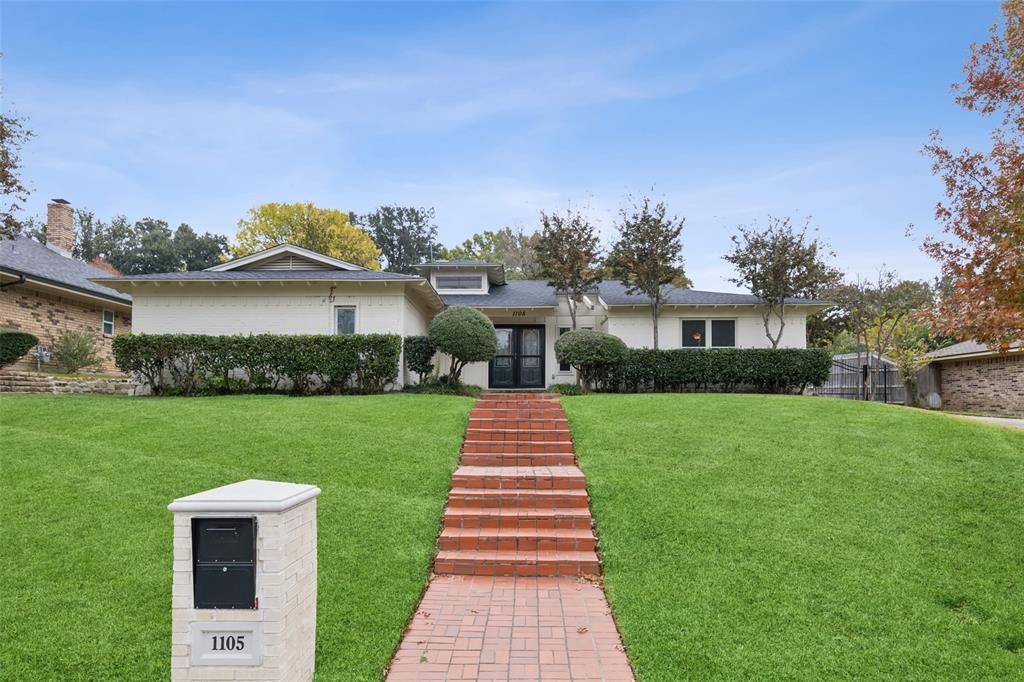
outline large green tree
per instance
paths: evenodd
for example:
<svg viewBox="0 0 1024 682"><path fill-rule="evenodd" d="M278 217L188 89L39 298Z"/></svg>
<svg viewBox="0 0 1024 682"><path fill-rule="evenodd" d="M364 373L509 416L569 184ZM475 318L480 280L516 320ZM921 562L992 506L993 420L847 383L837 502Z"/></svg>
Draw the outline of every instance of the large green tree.
<svg viewBox="0 0 1024 682"><path fill-rule="evenodd" d="M441 250L441 245L437 243L438 228L435 222L435 210L431 208L386 205L378 207L373 213L361 215L351 213L352 221L366 232L381 251L385 269L391 272L415 274L414 266L429 260L432 256L432 252Z"/></svg>
<svg viewBox="0 0 1024 682"><path fill-rule="evenodd" d="M664 202L653 203L649 197L644 196L639 199L629 198L628 205L620 210L620 218L616 225L618 233L607 260L607 266L612 275L623 283L628 293L644 295L649 301L653 327L653 348L659 348L658 324L661 308L670 287L691 287L690 279L685 275L681 237L685 219L669 216Z"/></svg>
<svg viewBox="0 0 1024 682"><path fill-rule="evenodd" d="M228 247L233 257L242 257L284 243L288 243L374 270L380 270L381 251L367 233L352 224L349 214L339 210L322 208L308 202L287 204L277 203L267 203L249 210L246 217L239 221L235 241Z"/></svg>
<svg viewBox="0 0 1024 682"><path fill-rule="evenodd" d="M207 232L200 234L185 222L172 231L165 220L146 218L133 223L122 215L115 216L109 223L97 218L93 212L86 209L76 209L73 218L74 242L72 256L88 263L100 258L124 274L138 274L201 270L218 264L226 254L227 238ZM41 220L33 218L26 221L26 234L45 244L46 238L44 224Z"/></svg>
<svg viewBox="0 0 1024 682"><path fill-rule="evenodd" d="M565 296L571 319L571 326L574 331L577 326L577 307L579 300L599 283L602 275L598 234L595 226L578 210L569 210L564 215L541 213L542 230L536 244L536 255L541 274L555 291Z"/></svg>
<svg viewBox="0 0 1024 682"><path fill-rule="evenodd" d="M515 228L506 226L494 231L486 231L475 234L458 246L443 249L438 257L450 260L471 259L499 263L505 266L506 276L510 279L538 279L544 276L537 255L537 246L541 236L539 232L526 233L520 225Z"/></svg>
<svg viewBox="0 0 1024 682"><path fill-rule="evenodd" d="M26 126L24 118L12 113L0 112L0 191L3 195L3 200L0 206L0 238L14 239L21 233L23 225L16 215L20 211L30 192L21 177L21 148L34 135Z"/></svg>
<svg viewBox="0 0 1024 682"><path fill-rule="evenodd" d="M765 333L773 348L777 348L786 325L785 314L788 300L795 297L816 298L826 289L840 283L842 272L829 264L826 259L834 255L826 244L809 232L811 226L809 219L801 229L795 229L790 219L770 217L766 228L760 229L755 226L741 226L732 238L733 248L723 258L735 267L736 275L730 281L749 290L760 300L762 320Z"/></svg>

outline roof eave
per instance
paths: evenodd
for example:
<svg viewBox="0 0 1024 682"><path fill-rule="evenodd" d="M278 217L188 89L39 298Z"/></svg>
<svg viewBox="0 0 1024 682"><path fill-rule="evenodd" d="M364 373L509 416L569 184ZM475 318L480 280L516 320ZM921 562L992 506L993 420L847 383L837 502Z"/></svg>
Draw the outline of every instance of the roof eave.
<svg viewBox="0 0 1024 682"><path fill-rule="evenodd" d="M5 266L1 269L5 273L12 274L16 277L24 277L24 284L34 284L45 287L68 292L79 296L103 301L124 306L130 310L132 303L131 298L122 298L86 289L70 284L36 275ZM88 281L95 281L90 277Z"/></svg>

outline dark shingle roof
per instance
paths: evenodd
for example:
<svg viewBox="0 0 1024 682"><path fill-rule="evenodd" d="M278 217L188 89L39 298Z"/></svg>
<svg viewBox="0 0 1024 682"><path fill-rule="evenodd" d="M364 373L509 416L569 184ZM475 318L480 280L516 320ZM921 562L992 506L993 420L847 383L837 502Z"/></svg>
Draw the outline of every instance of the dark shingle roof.
<svg viewBox="0 0 1024 682"><path fill-rule="evenodd" d="M975 354L982 354L994 352L989 346L973 341L965 341L940 349L931 352L926 355L933 359L941 359L945 357ZM1010 345L1009 350L1021 350L1021 344L1019 341Z"/></svg>
<svg viewBox="0 0 1024 682"><path fill-rule="evenodd" d="M112 281L245 281L263 280L276 281L283 280L346 281L419 280L417 276L395 273L366 270L345 271L341 270L235 270L231 271L197 271L126 275L118 277L105 276L96 278Z"/></svg>
<svg viewBox="0 0 1024 682"><path fill-rule="evenodd" d="M449 305L465 305L475 307L553 307L557 305L557 298L554 290L543 280L512 280L502 285L491 286L489 294L442 294L442 300Z"/></svg>
<svg viewBox="0 0 1024 682"><path fill-rule="evenodd" d="M13 240L0 240L0 270L48 282L68 288L130 304L131 296L91 281L92 278L109 278L111 274L85 262L64 256L32 239L24 237Z"/></svg>
<svg viewBox="0 0 1024 682"><path fill-rule="evenodd" d="M749 305L758 303L758 298L750 294L743 294L712 292L664 286L666 303L680 305ZM647 297L641 294L628 294L625 285L617 281L606 281L600 283L598 287L602 299L609 305L645 305L649 303ZM829 305L828 301L796 298L791 298L785 301L789 304L820 305Z"/></svg>

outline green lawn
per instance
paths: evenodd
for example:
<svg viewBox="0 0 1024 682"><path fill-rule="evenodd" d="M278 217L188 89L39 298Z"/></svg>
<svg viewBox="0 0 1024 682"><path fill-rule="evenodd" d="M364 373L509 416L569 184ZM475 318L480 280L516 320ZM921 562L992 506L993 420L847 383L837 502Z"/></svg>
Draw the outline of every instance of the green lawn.
<svg viewBox="0 0 1024 682"><path fill-rule="evenodd" d="M165 508L173 498L250 477L317 484L322 490L319 506L318 680L379 680L422 592L447 492L472 401L464 398L404 395L310 398L271 396L176 399L139 399L93 396L5 396L0 402L0 678L15 680L157 680L169 678L172 516Z"/></svg>
<svg viewBox="0 0 1024 682"><path fill-rule="evenodd" d="M640 681L767 679L979 680L1024 679L1024 434L899 407L818 398L728 395L604 395L563 399L589 485L605 567L605 584Z"/></svg>

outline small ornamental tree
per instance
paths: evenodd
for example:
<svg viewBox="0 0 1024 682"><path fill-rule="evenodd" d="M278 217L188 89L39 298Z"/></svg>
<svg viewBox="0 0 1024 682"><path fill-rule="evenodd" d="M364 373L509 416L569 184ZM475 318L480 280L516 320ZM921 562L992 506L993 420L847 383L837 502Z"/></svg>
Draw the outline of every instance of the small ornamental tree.
<svg viewBox="0 0 1024 682"><path fill-rule="evenodd" d="M612 275L621 281L629 294L643 294L649 300L653 325L653 348L658 349L658 320L661 308L671 287L687 287L692 285L684 273L681 235L685 219L667 215L667 206L662 202L652 205L650 198L644 197L637 201L632 201L632 206L621 210L618 237L612 248L607 260L607 265Z"/></svg>
<svg viewBox="0 0 1024 682"><path fill-rule="evenodd" d="M601 281L599 240L596 228L578 211L570 211L563 215L541 213L542 230L535 246L536 259L542 275L557 293L565 295L571 319L571 328L575 331L577 324L577 302Z"/></svg>
<svg viewBox="0 0 1024 682"><path fill-rule="evenodd" d="M816 238L808 236L809 221L798 231L794 229L789 218L770 217L767 229L759 230L754 227L739 226L737 234L732 236L733 250L722 258L732 264L738 274L729 280L735 284L746 287L760 300L764 331L773 348L777 348L784 331L787 299L795 297L816 297L825 288L838 284L842 273L825 262L825 256L833 255L827 246ZM776 329L772 330L772 320L778 321Z"/></svg>
<svg viewBox="0 0 1024 682"><path fill-rule="evenodd" d="M483 362L491 360L497 353L497 337L493 322L479 311L465 306L450 306L436 316L431 324L429 332L429 340L438 350L450 356L451 365L447 381L454 384L460 381L461 373L465 366L472 362Z"/></svg>
<svg viewBox="0 0 1024 682"><path fill-rule="evenodd" d="M569 363L577 372L584 387L594 385L614 367L623 360L627 352L627 347L621 339L613 335L593 330L576 330L565 333L556 340L555 345L556 358L561 363Z"/></svg>
<svg viewBox="0 0 1024 682"><path fill-rule="evenodd" d="M38 338L32 334L18 330L0 327L0 367L6 366L13 363L29 351L38 344Z"/></svg>
<svg viewBox="0 0 1024 682"><path fill-rule="evenodd" d="M419 382L423 383L425 376L434 370L433 359L436 349L428 336L407 336L404 340L404 357L408 369L418 374Z"/></svg>

